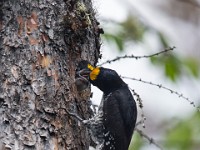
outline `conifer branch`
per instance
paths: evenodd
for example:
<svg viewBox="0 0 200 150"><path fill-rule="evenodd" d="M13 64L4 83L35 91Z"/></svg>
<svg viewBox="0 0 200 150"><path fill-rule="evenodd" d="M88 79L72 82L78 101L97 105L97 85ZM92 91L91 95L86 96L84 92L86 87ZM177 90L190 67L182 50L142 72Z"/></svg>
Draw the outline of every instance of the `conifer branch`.
<svg viewBox="0 0 200 150"><path fill-rule="evenodd" d="M136 97L136 101L139 103L139 106L141 110L141 118L142 118L140 122L136 123L139 125L140 124L142 124L142 127L145 128L145 122L146 118L144 114L143 107L144 107L142 101L142 100L139 94L136 93L135 90L131 89L131 91L132 91L134 96ZM137 126L138 125L136 125L136 126Z"/></svg>
<svg viewBox="0 0 200 150"><path fill-rule="evenodd" d="M110 63L109 64L113 62L117 61L121 59L132 58L136 59L149 58L154 56L158 56L159 55L167 52L172 51L176 48L174 47L168 47L170 48L166 48L165 50L152 54L148 55L140 56L129 55L119 56L113 59L109 60L108 60L104 62L97 66L101 66L105 64L106 64Z"/></svg>
<svg viewBox="0 0 200 150"><path fill-rule="evenodd" d="M127 79L138 81L143 83L151 85L156 86L159 88L166 90L173 94L177 95L178 97L186 100L187 101L200 112L200 107L199 106L195 106L197 105L187 97L183 95L183 94L169 88L164 86L161 84L159 84L153 83L149 81L145 81L141 79L137 79L132 77L128 77L122 76L122 78Z"/></svg>
<svg viewBox="0 0 200 150"><path fill-rule="evenodd" d="M136 127L135 130L141 137L143 137L149 141L149 143L154 145L160 149L160 150L164 150L163 149L159 144L155 142L155 140L147 135L141 130Z"/></svg>

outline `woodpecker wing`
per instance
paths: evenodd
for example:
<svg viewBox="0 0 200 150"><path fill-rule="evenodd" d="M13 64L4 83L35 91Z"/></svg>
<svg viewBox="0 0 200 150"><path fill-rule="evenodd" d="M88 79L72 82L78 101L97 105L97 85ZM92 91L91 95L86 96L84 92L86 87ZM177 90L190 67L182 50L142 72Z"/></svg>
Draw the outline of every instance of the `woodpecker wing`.
<svg viewBox="0 0 200 150"><path fill-rule="evenodd" d="M116 90L108 95L104 96L103 109L104 114L103 119L104 117L105 136L104 150L128 150L128 149L131 139L135 125L137 116L137 111L136 104L130 91L127 86L123 87L119 88L121 89Z"/></svg>

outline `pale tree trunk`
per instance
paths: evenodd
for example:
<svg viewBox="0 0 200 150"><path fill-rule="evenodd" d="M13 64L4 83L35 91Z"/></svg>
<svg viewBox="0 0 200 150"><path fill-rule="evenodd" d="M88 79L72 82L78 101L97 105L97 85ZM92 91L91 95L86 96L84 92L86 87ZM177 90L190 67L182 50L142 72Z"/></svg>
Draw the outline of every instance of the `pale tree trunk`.
<svg viewBox="0 0 200 150"><path fill-rule="evenodd" d="M83 97L79 95L75 87L75 71L78 61L85 59L95 64L99 56L99 35L101 31L98 27L98 22L96 21L90 0L76 1L78 0L0 0L0 150L6 149L19 150L26 149L49 150L87 150L90 142L86 128L75 119L67 114L62 108L69 109L78 113L83 118L89 118L89 108L88 104L89 94Z"/></svg>

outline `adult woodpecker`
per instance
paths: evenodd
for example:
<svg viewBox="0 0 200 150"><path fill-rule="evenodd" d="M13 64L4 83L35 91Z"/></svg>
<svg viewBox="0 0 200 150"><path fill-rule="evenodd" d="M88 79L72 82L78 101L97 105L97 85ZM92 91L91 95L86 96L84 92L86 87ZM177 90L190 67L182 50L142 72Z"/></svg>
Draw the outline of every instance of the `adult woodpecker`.
<svg viewBox="0 0 200 150"><path fill-rule="evenodd" d="M103 96L97 115L93 118L89 120L85 121L85 122L89 127L95 139L97 139L98 143L101 144L101 150L128 150L128 149L132 136L134 130L137 117L137 109L135 101L127 85L114 70L109 69L101 67L95 67L91 65L88 61L82 60L84 61L79 62L76 72L76 77L78 77L85 81L87 80L92 84L97 87L103 92Z"/></svg>

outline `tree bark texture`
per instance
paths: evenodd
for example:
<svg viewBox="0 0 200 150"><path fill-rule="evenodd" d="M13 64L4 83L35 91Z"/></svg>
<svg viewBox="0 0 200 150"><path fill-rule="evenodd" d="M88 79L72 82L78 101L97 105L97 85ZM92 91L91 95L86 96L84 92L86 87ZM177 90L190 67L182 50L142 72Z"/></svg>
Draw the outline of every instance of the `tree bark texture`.
<svg viewBox="0 0 200 150"><path fill-rule="evenodd" d="M85 119L89 118L89 110L88 101L90 94L90 90L87 95L83 95L77 92L74 82L75 80L75 71L77 63L82 59L88 60L95 64L99 56L99 50L100 46L99 39L99 35L101 31L95 18L95 14L90 0L0 0L0 150L6 149L19 150L26 149L49 150L87 150L89 146L89 136L85 127L75 119L67 114L62 108L69 109L78 113L81 117Z"/></svg>

